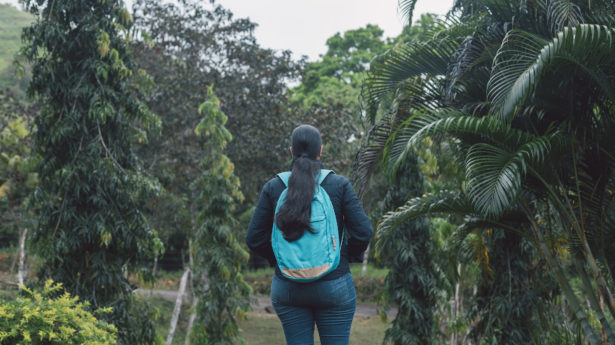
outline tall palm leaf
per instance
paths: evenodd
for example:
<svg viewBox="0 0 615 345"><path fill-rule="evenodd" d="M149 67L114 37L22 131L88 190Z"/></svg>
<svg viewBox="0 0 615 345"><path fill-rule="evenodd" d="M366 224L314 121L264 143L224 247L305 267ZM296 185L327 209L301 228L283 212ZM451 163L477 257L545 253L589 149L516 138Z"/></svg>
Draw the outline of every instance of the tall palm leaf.
<svg viewBox="0 0 615 345"><path fill-rule="evenodd" d="M368 116L373 122L376 116L379 107L387 95L394 94L401 88L406 81L423 76L441 76L446 73L448 62L459 43L458 40L446 38L438 41L418 42L410 45L393 48L377 60L378 62L372 64L369 74L364 83L361 95L366 103Z"/></svg>
<svg viewBox="0 0 615 345"><path fill-rule="evenodd" d="M544 70L557 64L581 68L610 100L615 100L615 93L609 72L613 65L615 53L615 46L613 39L615 29L602 26L584 24L573 28L566 28L550 41L545 40L536 35L520 30L513 30L508 33L502 44L494 61L491 77L488 84L488 98L493 104L493 110L504 120L510 121L515 115L517 109L532 92L537 88Z"/></svg>
<svg viewBox="0 0 615 345"><path fill-rule="evenodd" d="M417 0L399 0L398 3L398 13L400 14L405 25L412 25L412 19L414 10Z"/></svg>
<svg viewBox="0 0 615 345"><path fill-rule="evenodd" d="M552 0L548 2L547 15L547 21L548 21L553 34L555 34L560 31L566 26L572 27L578 25L584 21L580 7L571 0Z"/></svg>

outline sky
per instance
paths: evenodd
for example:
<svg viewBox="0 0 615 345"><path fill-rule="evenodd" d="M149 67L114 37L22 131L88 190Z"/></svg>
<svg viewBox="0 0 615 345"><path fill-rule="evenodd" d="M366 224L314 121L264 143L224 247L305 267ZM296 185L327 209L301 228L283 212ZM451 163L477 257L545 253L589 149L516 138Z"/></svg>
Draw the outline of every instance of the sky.
<svg viewBox="0 0 615 345"><path fill-rule="evenodd" d="M309 60L313 61L326 52L326 40L336 33L359 28L369 24L375 24L384 30L385 37L392 37L398 35L403 27L402 20L397 10L398 0L216 0L217 3L231 10L236 17L247 17L258 25L254 35L261 46L278 50L288 49L292 51L295 58L307 55ZM418 0L414 13L414 19L418 18L423 13L433 13L443 15L451 8L454 0ZM19 0L0 0L0 3L9 3L15 6Z"/></svg>
<svg viewBox="0 0 615 345"><path fill-rule="evenodd" d="M216 0L223 6L231 10L237 17L248 17L259 25L255 31L258 42L264 47L276 49L290 49L297 58L305 54L313 61L326 52L326 40L336 33L358 28L370 24L375 24L384 30L385 37L397 36L401 32L403 25L397 10L398 0ZM414 18L419 18L420 14L428 12L443 15L453 6L453 0L418 0L414 13Z"/></svg>

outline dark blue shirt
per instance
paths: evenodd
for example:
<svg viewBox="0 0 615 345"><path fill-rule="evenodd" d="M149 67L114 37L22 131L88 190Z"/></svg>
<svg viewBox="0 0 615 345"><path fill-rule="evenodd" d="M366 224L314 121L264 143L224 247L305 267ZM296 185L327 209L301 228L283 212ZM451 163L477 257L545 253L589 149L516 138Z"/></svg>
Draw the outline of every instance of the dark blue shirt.
<svg viewBox="0 0 615 345"><path fill-rule="evenodd" d="M349 262L360 262L363 254L368 245L373 233L370 221L365 213L361 204L349 181L345 177L330 173L321 184L329 196L334 209L341 238L344 226L346 226L348 242L342 246L340 262L337 268L321 279L326 280L336 279L349 272ZM261 192L260 197L248 228L246 240L248 247L268 260L275 268L277 276L284 279L279 270L271 245L271 233L273 226L275 209L279 196L286 187L280 178L276 176L265 184Z"/></svg>

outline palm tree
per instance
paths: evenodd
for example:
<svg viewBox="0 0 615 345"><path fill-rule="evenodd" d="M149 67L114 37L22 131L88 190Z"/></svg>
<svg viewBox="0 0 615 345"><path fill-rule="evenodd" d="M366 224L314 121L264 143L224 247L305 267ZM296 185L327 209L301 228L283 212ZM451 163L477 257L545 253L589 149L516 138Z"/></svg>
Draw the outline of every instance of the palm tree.
<svg viewBox="0 0 615 345"><path fill-rule="evenodd" d="M590 343L599 344L599 338L591 327L585 310L570 285L570 273L562 265L572 265L574 274L581 278L583 291L600 322L604 336L612 343L615 337L603 309L615 317L615 301L610 288L613 284L615 224L615 94L614 90L615 74L615 4L611 1L576 1L554 0L532 1L471 0L456 2L449 18L429 42L417 42L395 48L374 62L363 90L368 112L375 124L372 136L367 139L356 161L360 178L368 178L370 170L381 156L394 171L425 137L445 135L455 145L465 176L462 190L438 193L410 200L405 206L385 216L378 228L379 232L392 231L408 219L433 213L458 214L466 220L459 228L460 236L469 229L482 231L493 228L518 234L531 241L547 264Z"/></svg>

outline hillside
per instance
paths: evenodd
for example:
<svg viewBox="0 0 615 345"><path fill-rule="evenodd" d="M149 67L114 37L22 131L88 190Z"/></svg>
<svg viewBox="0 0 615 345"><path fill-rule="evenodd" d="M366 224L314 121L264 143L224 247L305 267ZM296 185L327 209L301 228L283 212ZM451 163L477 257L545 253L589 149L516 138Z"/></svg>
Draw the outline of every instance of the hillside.
<svg viewBox="0 0 615 345"><path fill-rule="evenodd" d="M17 9L11 6L0 4L0 89L8 87L16 87L20 89L25 89L25 82L19 80L14 76L12 64L15 55L18 51L21 44L21 40L20 36L23 28L31 23L33 19L32 15Z"/></svg>

